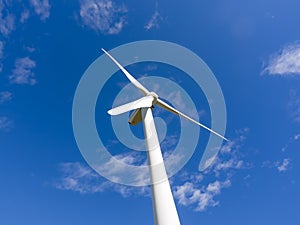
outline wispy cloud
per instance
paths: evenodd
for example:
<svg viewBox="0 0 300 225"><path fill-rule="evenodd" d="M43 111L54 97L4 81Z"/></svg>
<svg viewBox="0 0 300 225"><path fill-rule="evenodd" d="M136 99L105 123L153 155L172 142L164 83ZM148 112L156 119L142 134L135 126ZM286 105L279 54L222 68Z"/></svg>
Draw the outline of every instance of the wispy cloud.
<svg viewBox="0 0 300 225"><path fill-rule="evenodd" d="M30 53L34 52L37 50L33 47L27 46L23 48Z"/></svg>
<svg viewBox="0 0 300 225"><path fill-rule="evenodd" d="M80 0L80 15L83 25L84 25L98 32L105 34L117 34L121 32L125 23L126 25L125 16L128 9L123 5L119 5L115 3L111 0Z"/></svg>
<svg viewBox="0 0 300 225"><path fill-rule="evenodd" d="M109 160L104 164L98 167L97 170L106 175L106 177L113 178L114 182L123 183L133 183L140 186L146 184L150 182L149 171L146 166L142 170L142 168L138 170L132 170L129 174L128 169L128 165L135 166L145 166L147 165L147 160L145 160L145 158L141 156L139 152L132 152L128 153L116 155ZM118 163L115 163L117 159Z"/></svg>
<svg viewBox="0 0 300 225"><path fill-rule="evenodd" d="M11 32L15 27L15 17L11 14L9 12L5 4L5 1L0 0L0 33L5 36L9 35Z"/></svg>
<svg viewBox="0 0 300 225"><path fill-rule="evenodd" d="M45 20L50 16L50 9L51 7L48 0L30 0L30 3L32 7L33 7L36 14L40 16L40 19L44 21ZM27 16L26 10L24 16L23 14L23 19L29 16L28 14Z"/></svg>
<svg viewBox="0 0 300 225"><path fill-rule="evenodd" d="M76 162L71 162L67 163L64 163L60 164L60 168L59 168L62 173L62 174L61 178L57 181L55 182L54 186L59 189L66 190L70 190L81 193L90 193L101 192L104 190L104 186L102 180L99 175L98 175L88 167L81 164L82 163Z"/></svg>
<svg viewBox="0 0 300 225"><path fill-rule="evenodd" d="M21 23L25 23L29 17L30 15L30 13L28 9L23 9L25 10L21 13L20 20Z"/></svg>
<svg viewBox="0 0 300 225"><path fill-rule="evenodd" d="M0 61L2 59L3 55L4 44L3 41L0 41Z"/></svg>
<svg viewBox="0 0 300 225"><path fill-rule="evenodd" d="M12 98L12 93L7 91L2 91L4 92L0 92L0 104L2 104L2 103L10 101Z"/></svg>
<svg viewBox="0 0 300 225"><path fill-rule="evenodd" d="M291 90L289 96L288 108L288 112L291 117L295 122L300 123L300 96L297 92L296 90Z"/></svg>
<svg viewBox="0 0 300 225"><path fill-rule="evenodd" d="M159 24L162 20L162 18L158 10L158 6L156 3L156 6L155 10L150 19L145 25L144 27L147 31L148 30L156 28L159 28Z"/></svg>
<svg viewBox="0 0 300 225"><path fill-rule="evenodd" d="M7 132L11 130L13 127L13 121L8 118L9 117L4 116L0 116L0 130L3 131Z"/></svg>
<svg viewBox="0 0 300 225"><path fill-rule="evenodd" d="M185 206L196 205L195 210L196 211L204 211L209 207L214 207L220 204L218 200L217 202L214 198L215 196L220 194L222 189L227 188L231 186L231 181L227 180L223 182L217 180L213 182L208 184L207 186L203 186L199 188L196 184L189 182L184 183L183 185L175 187L174 196L178 201L179 204Z"/></svg>
<svg viewBox="0 0 300 225"><path fill-rule="evenodd" d="M283 76L294 75L300 75L300 43L292 43L294 44L289 44L284 47L279 51L278 52L271 55L265 67L262 72L262 74L279 75Z"/></svg>
<svg viewBox="0 0 300 225"><path fill-rule="evenodd" d="M127 197L133 195L144 195L148 196L150 192L148 187L131 187L110 182L106 180L95 172L89 167L78 162L69 162L67 163L60 163L59 169L61 173L61 177L53 183L54 187L63 190L67 190L77 192L81 194L87 194L100 193L106 191L114 191L120 193L123 197Z"/></svg>
<svg viewBox="0 0 300 225"><path fill-rule="evenodd" d="M290 163L290 159L286 158L282 160L282 162L278 164L277 169L279 172L283 172L287 170Z"/></svg>
<svg viewBox="0 0 300 225"><path fill-rule="evenodd" d="M289 138L289 139L287 143L281 150L282 152L286 152L288 148L289 148L292 143L297 141L300 140L300 133L298 133L296 134Z"/></svg>
<svg viewBox="0 0 300 225"><path fill-rule="evenodd" d="M216 199L218 195L220 195L223 189L228 188L232 185L232 171L235 170L245 168L245 163L239 158L239 151L249 129L244 129L237 132L238 137L229 144L223 147L221 151L218 163L214 163L206 173L192 173L183 171L171 180L175 199L181 206L191 207L196 211L204 211L211 207L216 207L221 203ZM77 192L82 194L97 193L107 191L114 191L119 193L125 197L135 195L150 196L151 194L149 186L143 187L131 187L113 183L100 176L89 167L77 162L73 162L69 163L62 163L60 166L61 177L54 182L54 186L59 189ZM135 153L126 154L116 155L117 159L129 165L136 165L138 160L139 165L146 165L145 159L136 157ZM126 168L115 165L113 161L108 161L104 167L113 175L118 174ZM149 174L141 174L136 178L139 179L144 180Z"/></svg>
<svg viewBox="0 0 300 225"><path fill-rule="evenodd" d="M284 158L284 159L272 162L271 161L267 161L263 162L262 167L266 168L275 169L279 172L283 172L287 171L290 167L291 159L289 158Z"/></svg>
<svg viewBox="0 0 300 225"><path fill-rule="evenodd" d="M23 57L25 58L20 58L16 59L15 63L15 67L12 72L12 75L9 76L9 79L11 83L18 84L27 84L32 85L36 84L35 74L33 73L32 68L33 70L36 66L36 62L31 59L28 57Z"/></svg>
<svg viewBox="0 0 300 225"><path fill-rule="evenodd" d="M230 170L234 170L251 167L248 163L246 163L241 159L242 157L241 149L246 139L246 136L249 131L248 127L243 129L237 131L237 137L230 140L224 144L220 150L219 154L212 164L211 165L204 173L209 173L214 172L217 177L222 173Z"/></svg>
<svg viewBox="0 0 300 225"><path fill-rule="evenodd" d="M0 41L0 73L3 68L2 58L3 60L4 44L6 43L10 43L8 40L12 32L16 28L23 27L21 25L27 21L29 17L31 12L28 7L32 7L35 13L39 16L41 20L46 20L50 15L50 9L51 7L48 0L29 0L28 3L24 3L17 7L18 9L17 11L14 6L14 1L8 0L0 0L0 36L3 38ZM33 73L29 72L31 68L35 67L35 63L27 57L24 57L28 59L17 59L15 63L19 65L27 60L27 70L24 66L25 71L21 72L22 76L21 77L17 68L16 69L12 76L10 76L12 83L26 83L31 84L35 83L35 79L32 78ZM20 18L18 22L16 18ZM26 73L28 78L25 77ZM19 7L21 10L23 11L19 11ZM20 24L15 23L20 22Z"/></svg>
<svg viewBox="0 0 300 225"><path fill-rule="evenodd" d="M183 178L181 175L180 179L184 182L181 185L175 186L174 192L174 196L178 201L180 205L193 207L194 211L204 211L211 207L215 207L219 205L219 201L215 199L217 195L221 194L221 190L225 188L229 188L232 184L231 179L234 171L241 169L250 168L241 158L240 148L241 148L246 137L248 130L247 128L237 131L237 137L223 146L219 153L218 157L214 162L207 170L202 173L192 174L186 172ZM205 186L205 181L207 183Z"/></svg>
<svg viewBox="0 0 300 225"><path fill-rule="evenodd" d="M165 98L171 101L173 105L175 105L180 106L182 110L181 111L185 110L184 111L185 114L191 117L196 118L197 121L198 119L197 111L194 110L191 105L188 105L188 104L184 98L181 91L176 91L176 90L174 91L167 94L169 95L163 95L167 97Z"/></svg>
<svg viewBox="0 0 300 225"><path fill-rule="evenodd" d="M3 66L2 62L4 47L4 42L2 41L0 41L0 72L2 72Z"/></svg>
<svg viewBox="0 0 300 225"><path fill-rule="evenodd" d="M161 148L165 150L170 149L172 149L173 150L177 143L180 138L179 134L172 134L174 135L169 135L168 138L165 139L161 144ZM165 158L167 158L171 153L170 151L166 151L164 157Z"/></svg>
<svg viewBox="0 0 300 225"><path fill-rule="evenodd" d="M294 141L295 140L299 140L300 138L300 133L293 136Z"/></svg>

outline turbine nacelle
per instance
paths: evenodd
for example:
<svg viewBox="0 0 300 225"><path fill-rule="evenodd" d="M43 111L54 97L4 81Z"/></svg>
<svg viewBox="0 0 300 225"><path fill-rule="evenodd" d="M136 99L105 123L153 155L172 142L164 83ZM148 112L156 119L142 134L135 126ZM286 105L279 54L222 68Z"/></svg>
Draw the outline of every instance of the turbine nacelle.
<svg viewBox="0 0 300 225"><path fill-rule="evenodd" d="M139 109L135 109L130 116L128 120L128 123L131 125L135 126L139 124L142 120L142 115L141 108L137 108ZM158 95L154 92L150 92L145 96L148 96L153 97L152 106L149 108L153 109L158 100Z"/></svg>
<svg viewBox="0 0 300 225"><path fill-rule="evenodd" d="M142 120L142 115L141 108L134 110L130 116L128 120L128 123L131 125L135 126L139 124Z"/></svg>

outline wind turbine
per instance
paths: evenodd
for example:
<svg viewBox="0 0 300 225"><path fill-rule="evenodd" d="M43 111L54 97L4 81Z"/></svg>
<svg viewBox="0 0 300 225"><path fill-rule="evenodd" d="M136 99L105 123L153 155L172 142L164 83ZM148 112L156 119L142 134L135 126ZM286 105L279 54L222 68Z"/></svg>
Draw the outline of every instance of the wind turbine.
<svg viewBox="0 0 300 225"><path fill-rule="evenodd" d="M159 98L157 94L148 90L139 82L115 59L105 50L102 47L102 50L119 68L126 76L132 84L142 92L145 96L137 100L117 107L109 110L108 113L113 116L134 110L130 117L128 122L132 125L136 125L142 121L143 123L144 133L147 150L148 162L150 173L152 197L154 218L155 225L180 225L180 222L174 200L171 190L162 155L160 145L158 139L153 117L152 110L156 105L187 119L192 122L202 127L223 139L228 141L226 138L211 129L182 113Z"/></svg>

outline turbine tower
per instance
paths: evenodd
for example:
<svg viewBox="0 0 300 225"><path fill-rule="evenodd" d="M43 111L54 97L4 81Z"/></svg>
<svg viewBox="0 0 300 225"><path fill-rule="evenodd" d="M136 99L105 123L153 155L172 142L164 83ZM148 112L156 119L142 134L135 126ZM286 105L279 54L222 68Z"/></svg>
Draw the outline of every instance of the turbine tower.
<svg viewBox="0 0 300 225"><path fill-rule="evenodd" d="M152 109L156 105L165 109L173 113L183 117L213 133L226 141L226 138L209 128L180 112L159 98L157 94L149 91L130 74L123 66L106 51L103 48L102 50L119 68L126 76L132 84L140 90L145 96L135 101L119 106L108 111L109 114L113 116L134 110L130 117L128 122L132 125L136 125L141 122L143 123L144 133L146 143L148 160L150 175L152 196L152 200L154 219L155 225L180 225L180 222L169 182L165 167L157 134L152 113Z"/></svg>

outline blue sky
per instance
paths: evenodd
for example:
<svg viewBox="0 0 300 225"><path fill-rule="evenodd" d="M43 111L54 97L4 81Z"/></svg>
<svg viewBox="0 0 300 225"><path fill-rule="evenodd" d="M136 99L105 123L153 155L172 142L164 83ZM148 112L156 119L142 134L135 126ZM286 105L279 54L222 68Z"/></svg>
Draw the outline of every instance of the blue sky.
<svg viewBox="0 0 300 225"><path fill-rule="evenodd" d="M190 161L171 180L172 189L182 224L228 224L261 225L298 224L300 177L299 173L300 119L300 59L299 0L257 1L245 2L233 0L176 2L172 1L153 1L69 0L59 1L37 0L22 1L0 0L0 180L0 224L79 224L153 224L152 208L149 187L136 188L112 183L97 174L88 166L77 147L72 128L72 106L74 94L81 77L90 64L102 54L101 48L108 50L129 42L152 39L173 42L188 48L202 58L213 71L221 86L226 104L227 116L226 137L231 140L224 144L212 166L202 172L198 172L198 165L208 140L208 133L202 130L197 147ZM105 112L111 107L116 95L129 83L119 71L110 78L99 96L96 109L96 121L98 125L102 141L112 154L129 164L142 164L146 159L142 153L131 150L118 141L112 127L110 116ZM149 76L159 76L172 80L187 90L197 108L200 121L210 126L210 115L208 101L198 86L183 73L171 67L157 63L139 63L128 67L131 73L142 81ZM160 122L167 137L162 143L163 152L166 157L176 146L179 135L179 118L157 109L153 115L161 117ZM142 137L142 126L131 129L137 137ZM178 97L173 104L180 104ZM158 89L164 88L160 83Z"/></svg>

